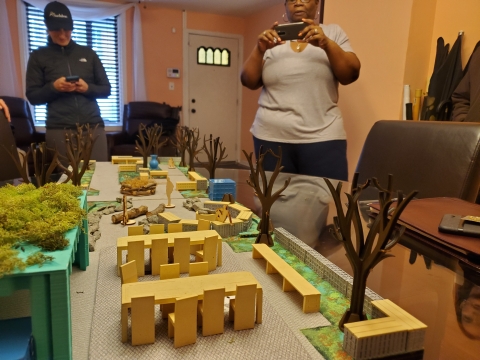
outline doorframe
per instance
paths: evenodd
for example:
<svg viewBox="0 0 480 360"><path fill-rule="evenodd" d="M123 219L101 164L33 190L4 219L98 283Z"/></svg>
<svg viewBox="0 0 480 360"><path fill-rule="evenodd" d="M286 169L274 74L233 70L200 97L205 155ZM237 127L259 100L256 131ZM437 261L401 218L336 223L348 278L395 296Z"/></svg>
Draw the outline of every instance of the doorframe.
<svg viewBox="0 0 480 360"><path fill-rule="evenodd" d="M199 30L184 28L183 31L183 83L182 82L183 90L183 105L182 109L183 121L183 125L189 126L190 122L190 118L189 87L188 88L189 78L188 69L189 53L188 40L190 34L220 37L232 39L237 39L239 44L238 53L238 67L237 72L239 77L243 63L243 35L237 34L214 32ZM242 106L242 87L240 79L238 77L237 86L237 98L238 102L237 106L236 127L237 128L235 156L234 161L239 162L241 155L241 128Z"/></svg>

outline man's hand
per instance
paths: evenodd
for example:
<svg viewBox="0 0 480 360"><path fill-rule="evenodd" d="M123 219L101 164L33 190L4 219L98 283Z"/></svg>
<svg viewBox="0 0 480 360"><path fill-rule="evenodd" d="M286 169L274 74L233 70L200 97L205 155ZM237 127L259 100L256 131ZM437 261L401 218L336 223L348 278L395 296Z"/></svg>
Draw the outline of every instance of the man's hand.
<svg viewBox="0 0 480 360"><path fill-rule="evenodd" d="M76 89L75 90L80 93L85 93L88 89L88 85L84 80L80 78L78 82L75 83L76 87Z"/></svg>
<svg viewBox="0 0 480 360"><path fill-rule="evenodd" d="M54 87L57 91L64 92L72 92L76 90L76 83L67 82L65 77L61 77L54 82Z"/></svg>
<svg viewBox="0 0 480 360"><path fill-rule="evenodd" d="M3 110L8 121L8 122L12 122L11 121L9 110L7 106L3 100L1 98L0 101L0 110Z"/></svg>

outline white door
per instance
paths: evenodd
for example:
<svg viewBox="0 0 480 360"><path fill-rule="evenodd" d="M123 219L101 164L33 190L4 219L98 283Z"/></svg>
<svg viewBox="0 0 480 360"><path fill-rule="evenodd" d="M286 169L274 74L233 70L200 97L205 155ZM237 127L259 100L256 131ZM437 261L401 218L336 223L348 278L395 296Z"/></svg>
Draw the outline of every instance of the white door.
<svg viewBox="0 0 480 360"><path fill-rule="evenodd" d="M213 138L220 137L220 140L227 149L228 157L223 161L237 161L237 147L239 123L239 39L220 36L188 34L188 107L186 103L183 110L188 112L188 119L184 122L191 128L198 128L200 132L199 148L203 145L204 134L208 140L211 133ZM206 49L206 63L210 62L212 52L218 49L214 64L198 64L198 49ZM229 53L229 66L218 64L218 53L226 49ZM207 159L204 154L199 157L203 162ZM224 63L227 52L223 52L224 56Z"/></svg>

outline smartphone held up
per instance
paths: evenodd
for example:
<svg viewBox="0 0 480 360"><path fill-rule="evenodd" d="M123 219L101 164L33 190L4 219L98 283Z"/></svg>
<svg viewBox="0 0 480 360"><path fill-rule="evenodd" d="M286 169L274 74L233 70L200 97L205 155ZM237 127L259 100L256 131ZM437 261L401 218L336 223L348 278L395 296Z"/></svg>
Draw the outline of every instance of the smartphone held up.
<svg viewBox="0 0 480 360"><path fill-rule="evenodd" d="M274 27L274 29L277 33L282 41L291 40L297 40L302 38L298 35L304 28L308 26L308 24L304 22L295 22L297 23L280 24Z"/></svg>

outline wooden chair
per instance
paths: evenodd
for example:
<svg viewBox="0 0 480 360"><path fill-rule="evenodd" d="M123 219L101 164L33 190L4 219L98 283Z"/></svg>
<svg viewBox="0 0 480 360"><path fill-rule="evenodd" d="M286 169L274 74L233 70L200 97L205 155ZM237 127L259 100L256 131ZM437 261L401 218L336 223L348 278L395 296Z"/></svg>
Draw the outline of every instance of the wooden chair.
<svg viewBox="0 0 480 360"><path fill-rule="evenodd" d="M165 228L164 224L151 224L150 227L150 234L164 234L165 232Z"/></svg>
<svg viewBox="0 0 480 360"><path fill-rule="evenodd" d="M189 273L190 257L190 238L174 238L174 252L173 254L174 262L180 264L180 273Z"/></svg>
<svg viewBox="0 0 480 360"><path fill-rule="evenodd" d="M175 302L175 312L168 314L168 336L174 338L174 347L176 348L195 343L197 336L197 310L198 296L191 296L189 297L177 298Z"/></svg>
<svg viewBox="0 0 480 360"><path fill-rule="evenodd" d="M201 327L202 325L202 335L206 336L224 333L224 308L225 288L217 288L213 289L204 290L203 297L203 301L198 302L198 322Z"/></svg>
<svg viewBox="0 0 480 360"><path fill-rule="evenodd" d="M127 261L136 261L137 273L138 276L145 276L145 270L144 247L144 240L133 240L128 242L127 247Z"/></svg>
<svg viewBox="0 0 480 360"><path fill-rule="evenodd" d="M211 271L215 270L217 265L217 250L218 240L217 236L206 237L203 246L203 250L196 251L195 255L197 263L202 260L208 262L209 265L208 270Z"/></svg>
<svg viewBox="0 0 480 360"><path fill-rule="evenodd" d="M155 299L153 295L152 296L136 297L132 297L131 302L131 323L132 345L153 344L155 340Z"/></svg>
<svg viewBox="0 0 480 360"><path fill-rule="evenodd" d="M160 265L164 264L168 264L168 238L163 238L159 239L152 239L152 245L150 253L151 263L151 275L159 275Z"/></svg>
<svg viewBox="0 0 480 360"><path fill-rule="evenodd" d="M241 330L254 328L255 320L255 305L257 284L253 283L251 284L247 284L237 285L236 290L235 299L230 299L229 314L229 320L234 322L234 330Z"/></svg>
<svg viewBox="0 0 480 360"><path fill-rule="evenodd" d="M138 225L140 226L129 226L128 229L128 236L140 235L144 235L143 229L143 225Z"/></svg>
<svg viewBox="0 0 480 360"><path fill-rule="evenodd" d="M180 266L177 262L172 264L164 264L160 265L159 274L160 272L160 280L164 280L168 279L179 278L180 276ZM160 306L162 318L165 319L168 317L168 314L174 312L175 306L174 304L161 304Z"/></svg>
<svg viewBox="0 0 480 360"><path fill-rule="evenodd" d="M129 262L122 265L121 265L120 269L121 277L121 282L122 284L138 282L138 279L136 262L137 261L133 260Z"/></svg>
<svg viewBox="0 0 480 360"><path fill-rule="evenodd" d="M172 223L168 224L168 233L172 233L181 232L183 231L183 224L179 223Z"/></svg>
<svg viewBox="0 0 480 360"><path fill-rule="evenodd" d="M197 262L195 263L190 263L189 270L189 276L193 276L208 275L208 262Z"/></svg>

